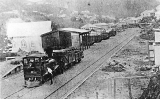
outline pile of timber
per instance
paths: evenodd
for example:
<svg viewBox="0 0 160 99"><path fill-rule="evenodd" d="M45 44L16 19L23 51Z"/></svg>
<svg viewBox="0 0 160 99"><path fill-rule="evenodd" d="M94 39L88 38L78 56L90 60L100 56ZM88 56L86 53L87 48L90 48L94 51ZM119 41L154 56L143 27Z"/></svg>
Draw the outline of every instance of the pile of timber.
<svg viewBox="0 0 160 99"><path fill-rule="evenodd" d="M149 81L148 87L143 89L143 92L139 99L160 99L160 73L157 73L157 74L153 76L150 78L150 83Z"/></svg>

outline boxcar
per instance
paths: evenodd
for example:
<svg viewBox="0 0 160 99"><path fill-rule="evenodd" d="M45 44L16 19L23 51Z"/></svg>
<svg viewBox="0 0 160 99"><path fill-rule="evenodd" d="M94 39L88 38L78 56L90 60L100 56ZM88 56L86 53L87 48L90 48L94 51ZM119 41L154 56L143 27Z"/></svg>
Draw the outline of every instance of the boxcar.
<svg viewBox="0 0 160 99"><path fill-rule="evenodd" d="M66 33L70 33L71 35L71 42L72 42L71 46L77 49L84 50L89 48L91 44L92 46L93 42L89 35L90 35L90 31L88 30L81 29L71 28L62 28L58 30L61 32Z"/></svg>

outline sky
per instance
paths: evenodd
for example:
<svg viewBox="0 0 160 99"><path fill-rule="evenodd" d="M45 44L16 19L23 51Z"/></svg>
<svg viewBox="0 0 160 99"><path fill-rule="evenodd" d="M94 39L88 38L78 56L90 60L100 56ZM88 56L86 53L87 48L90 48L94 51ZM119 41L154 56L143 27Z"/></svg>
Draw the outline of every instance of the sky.
<svg viewBox="0 0 160 99"><path fill-rule="evenodd" d="M43 0L29 0L27 1L34 2L38 2Z"/></svg>
<svg viewBox="0 0 160 99"><path fill-rule="evenodd" d="M160 2L160 0L156 0L159 2Z"/></svg>

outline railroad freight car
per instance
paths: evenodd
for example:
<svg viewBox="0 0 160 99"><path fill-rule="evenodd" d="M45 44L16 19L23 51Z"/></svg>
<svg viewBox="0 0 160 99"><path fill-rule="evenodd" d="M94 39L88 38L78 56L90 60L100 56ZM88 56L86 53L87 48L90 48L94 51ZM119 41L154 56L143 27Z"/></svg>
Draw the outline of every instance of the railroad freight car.
<svg viewBox="0 0 160 99"><path fill-rule="evenodd" d="M97 23L93 25L103 28L105 31L104 33L103 31L103 37L106 39L110 38L109 37L117 35L116 34L116 28L115 30L116 26L114 23Z"/></svg>
<svg viewBox="0 0 160 99"><path fill-rule="evenodd" d="M83 26L82 25L81 29L90 30L91 31L90 36L92 39L93 41L94 39L94 43L101 42L103 39L102 33L103 29L100 27L90 24L87 24Z"/></svg>
<svg viewBox="0 0 160 99"><path fill-rule="evenodd" d="M71 33L71 35L72 47L76 48L77 49L83 50L88 49L92 44L93 46L93 42L94 42L92 38L90 36L91 31L82 29L70 28L62 28L58 30L61 32L70 33Z"/></svg>
<svg viewBox="0 0 160 99"><path fill-rule="evenodd" d="M63 28L56 31L52 31L41 35L42 41L42 46L45 51L47 55L43 54L32 54L27 56L23 58L23 68L24 72L25 86L28 87L33 87L38 86L42 84L48 80L48 76L49 74L47 68L50 68L52 71L53 76L58 75L56 74L62 73L69 67L73 65L73 63L79 63L84 56L83 54L83 50L87 49L90 46L88 37L90 32L86 30L70 28Z"/></svg>

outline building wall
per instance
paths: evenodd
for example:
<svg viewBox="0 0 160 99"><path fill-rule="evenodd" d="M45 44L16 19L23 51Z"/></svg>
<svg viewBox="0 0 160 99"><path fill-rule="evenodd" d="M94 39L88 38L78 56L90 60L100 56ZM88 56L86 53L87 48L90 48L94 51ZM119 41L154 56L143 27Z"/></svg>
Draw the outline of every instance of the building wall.
<svg viewBox="0 0 160 99"><path fill-rule="evenodd" d="M160 58L160 45L158 44L156 44L154 45L155 57L155 65L160 65L160 60L159 62ZM157 42L155 43L160 42L160 32L159 31L155 31L155 42Z"/></svg>
<svg viewBox="0 0 160 99"><path fill-rule="evenodd" d="M79 38L79 34L75 33L71 33L72 43L72 47L76 48L80 48L80 43L82 43L82 37ZM80 42L79 43L79 41L80 41Z"/></svg>
<svg viewBox="0 0 160 99"><path fill-rule="evenodd" d="M35 36L31 37L14 37L12 40L12 46L13 44L12 51L14 52L18 52L19 49L21 49L21 50L26 52L37 51L43 53L44 53L44 51L42 47L42 43L41 38L40 36Z"/></svg>
<svg viewBox="0 0 160 99"><path fill-rule="evenodd" d="M160 19L160 11L156 11L158 12L155 12L155 15L156 19Z"/></svg>
<svg viewBox="0 0 160 99"><path fill-rule="evenodd" d="M154 46L155 50L155 65L160 65L160 45L156 45Z"/></svg>
<svg viewBox="0 0 160 99"><path fill-rule="evenodd" d="M154 16L155 15L155 11L153 10L147 10L141 13L141 17L147 17Z"/></svg>

